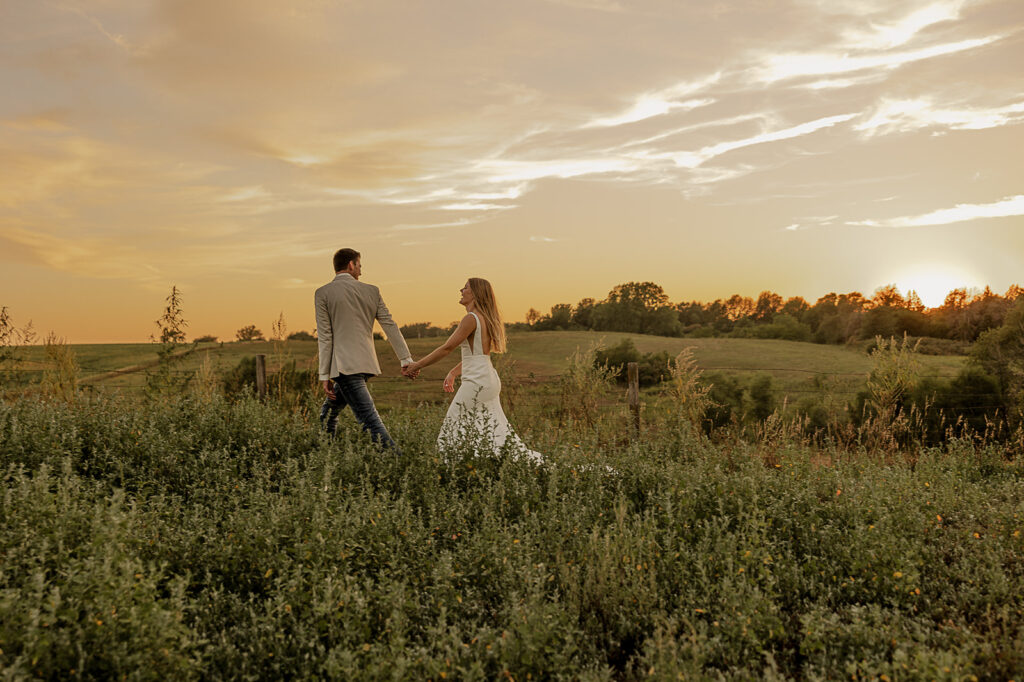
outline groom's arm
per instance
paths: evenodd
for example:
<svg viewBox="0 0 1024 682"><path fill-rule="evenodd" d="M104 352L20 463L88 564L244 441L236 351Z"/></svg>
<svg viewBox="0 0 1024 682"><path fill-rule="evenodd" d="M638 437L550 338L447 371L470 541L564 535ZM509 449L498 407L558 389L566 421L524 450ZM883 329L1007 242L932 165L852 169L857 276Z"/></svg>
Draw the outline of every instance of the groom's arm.
<svg viewBox="0 0 1024 682"><path fill-rule="evenodd" d="M315 310L317 329L319 364L319 379L326 382L331 378L330 374L333 351L333 331L326 296L317 291L315 295Z"/></svg>
<svg viewBox="0 0 1024 682"><path fill-rule="evenodd" d="M384 331L386 336L403 367L412 362L412 357L406 342L398 326L392 318L390 313L381 296L378 295L378 304L376 318Z"/></svg>

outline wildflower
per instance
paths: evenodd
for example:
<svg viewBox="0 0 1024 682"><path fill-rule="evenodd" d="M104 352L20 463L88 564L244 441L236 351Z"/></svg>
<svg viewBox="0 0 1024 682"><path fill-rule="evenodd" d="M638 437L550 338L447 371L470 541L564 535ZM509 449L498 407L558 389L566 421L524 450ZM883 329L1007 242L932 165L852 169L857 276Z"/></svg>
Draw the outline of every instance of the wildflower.
<svg viewBox="0 0 1024 682"><path fill-rule="evenodd" d="M902 572L898 571L897 571L893 573L893 577L898 579L903 577L901 576L903 576Z"/></svg>

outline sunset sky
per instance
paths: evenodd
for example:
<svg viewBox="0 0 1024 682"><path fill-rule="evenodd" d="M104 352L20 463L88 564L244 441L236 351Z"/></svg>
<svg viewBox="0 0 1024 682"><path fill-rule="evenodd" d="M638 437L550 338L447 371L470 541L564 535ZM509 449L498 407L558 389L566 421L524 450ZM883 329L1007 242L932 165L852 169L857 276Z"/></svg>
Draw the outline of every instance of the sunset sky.
<svg viewBox="0 0 1024 682"><path fill-rule="evenodd" d="M448 323L460 317L459 290L469 275L491 279L508 320L522 320L527 310L604 296L616 283L641 280L659 282L673 301L714 299L766 290L813 300L829 291L870 293L888 283L917 288L927 305L955 286L991 286L998 294L1024 279L1024 5L1020 0L515 0L293 0L4 0L0 34L0 300L19 326L27 322L77 343L146 341L172 284L183 290L189 335L214 334L226 340L247 323L265 331L282 311L290 331L313 328L313 289L332 279L331 254L345 245L363 252L363 280L379 285L398 323Z"/></svg>

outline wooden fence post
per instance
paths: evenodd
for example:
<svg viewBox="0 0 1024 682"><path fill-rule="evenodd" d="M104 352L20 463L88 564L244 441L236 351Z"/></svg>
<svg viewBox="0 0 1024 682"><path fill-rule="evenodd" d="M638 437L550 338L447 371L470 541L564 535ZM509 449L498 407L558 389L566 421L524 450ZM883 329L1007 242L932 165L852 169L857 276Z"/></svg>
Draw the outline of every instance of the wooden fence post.
<svg viewBox="0 0 1024 682"><path fill-rule="evenodd" d="M258 395L261 399L266 397L267 393L266 359L266 354L256 354L256 377L257 391Z"/></svg>
<svg viewBox="0 0 1024 682"><path fill-rule="evenodd" d="M632 414L633 428L635 434L639 436L640 428L640 403L638 363L634 362L627 363L628 379L628 395L629 408Z"/></svg>

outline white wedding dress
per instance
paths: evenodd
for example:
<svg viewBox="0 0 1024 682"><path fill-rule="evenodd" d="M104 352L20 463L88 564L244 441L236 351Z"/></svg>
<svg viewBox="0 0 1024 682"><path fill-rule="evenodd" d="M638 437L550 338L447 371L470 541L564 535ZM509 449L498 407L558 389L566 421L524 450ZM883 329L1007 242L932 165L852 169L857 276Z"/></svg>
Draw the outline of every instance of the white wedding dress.
<svg viewBox="0 0 1024 682"><path fill-rule="evenodd" d="M488 354L484 354L482 344L482 325L479 316L471 312L476 321L472 347L467 339L460 344L462 360L462 382L449 407L438 437L438 449L443 455L458 450L468 450L480 454L495 455L505 449L516 459L524 458L538 464L543 463L544 459L542 455L527 448L511 427L500 404L501 382Z"/></svg>

